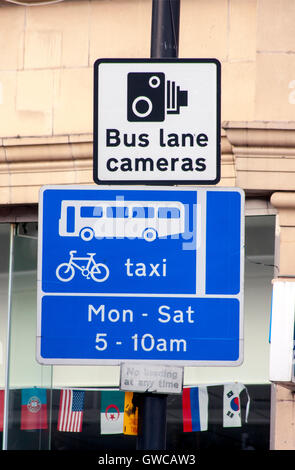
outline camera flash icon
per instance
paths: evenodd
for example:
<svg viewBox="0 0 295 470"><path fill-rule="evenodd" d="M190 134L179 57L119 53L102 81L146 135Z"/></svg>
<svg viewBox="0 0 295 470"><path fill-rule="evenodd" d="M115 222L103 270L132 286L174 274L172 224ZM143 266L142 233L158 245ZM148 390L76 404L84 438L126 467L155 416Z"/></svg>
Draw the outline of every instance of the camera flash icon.
<svg viewBox="0 0 295 470"><path fill-rule="evenodd" d="M147 121L152 122L161 122L165 120L165 114L180 114L180 106L188 106L188 92L180 89L175 82L169 80L165 81L165 74L161 72L156 73L138 72L129 72L127 80L127 118L129 122Z"/></svg>

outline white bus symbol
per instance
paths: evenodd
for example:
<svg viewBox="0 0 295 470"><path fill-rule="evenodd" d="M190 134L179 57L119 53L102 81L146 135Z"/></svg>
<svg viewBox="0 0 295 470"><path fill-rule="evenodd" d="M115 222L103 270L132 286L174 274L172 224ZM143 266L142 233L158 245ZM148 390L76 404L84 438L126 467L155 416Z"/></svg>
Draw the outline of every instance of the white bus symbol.
<svg viewBox="0 0 295 470"><path fill-rule="evenodd" d="M185 231L185 205L178 201L163 201L159 202L139 201L126 201L122 200L108 201L90 201L64 200L61 206L61 216L59 220L59 236L80 237L85 241L91 241L94 237L99 238L142 238L150 242L154 241L158 237L181 234Z"/></svg>

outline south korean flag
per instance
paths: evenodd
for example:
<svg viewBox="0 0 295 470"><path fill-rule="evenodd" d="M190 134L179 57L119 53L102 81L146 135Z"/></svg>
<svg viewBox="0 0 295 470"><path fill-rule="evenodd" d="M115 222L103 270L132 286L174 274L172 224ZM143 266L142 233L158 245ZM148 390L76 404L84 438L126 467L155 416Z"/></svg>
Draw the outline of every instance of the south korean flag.
<svg viewBox="0 0 295 470"><path fill-rule="evenodd" d="M245 388L248 398L246 413L246 421L247 423L250 400L247 389L243 384L239 383L233 383L224 385L223 408L223 427L241 427L241 415L240 394Z"/></svg>

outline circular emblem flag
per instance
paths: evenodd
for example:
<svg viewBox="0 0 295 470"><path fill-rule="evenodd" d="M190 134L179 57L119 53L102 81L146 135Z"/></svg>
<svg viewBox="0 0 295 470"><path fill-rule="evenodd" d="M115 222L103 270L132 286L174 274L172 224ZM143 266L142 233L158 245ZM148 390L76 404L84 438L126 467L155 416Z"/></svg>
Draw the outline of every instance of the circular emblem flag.
<svg viewBox="0 0 295 470"><path fill-rule="evenodd" d="M241 410L242 405L240 397L241 392L245 389L248 399L248 400L245 412L245 422L247 422L249 409L250 401L249 395L246 387L240 383L236 382L234 383L224 384L224 394L223 403L224 407L223 420L223 427L241 427L242 423Z"/></svg>
<svg viewBox="0 0 295 470"><path fill-rule="evenodd" d="M124 406L125 398L125 393L122 391L101 391L101 409L100 418L101 430L101 434L119 434L123 433Z"/></svg>
<svg viewBox="0 0 295 470"><path fill-rule="evenodd" d="M47 420L47 408L46 389L34 387L35 388L22 389L21 394L21 430L48 429Z"/></svg>
<svg viewBox="0 0 295 470"><path fill-rule="evenodd" d="M40 411L41 407L41 403L40 399L36 396L34 396L30 398L27 404L27 406L28 410L32 413L37 413Z"/></svg>

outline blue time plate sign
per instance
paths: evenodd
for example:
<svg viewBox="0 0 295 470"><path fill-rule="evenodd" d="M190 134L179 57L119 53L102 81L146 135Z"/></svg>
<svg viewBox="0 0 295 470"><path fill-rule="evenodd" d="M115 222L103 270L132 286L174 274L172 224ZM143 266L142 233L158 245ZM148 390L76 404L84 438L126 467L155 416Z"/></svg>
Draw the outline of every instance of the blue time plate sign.
<svg viewBox="0 0 295 470"><path fill-rule="evenodd" d="M238 188L137 187L67 186L43 186L40 192L39 208L37 361L43 364L80 364L117 365L123 362L134 361L162 362L181 365L240 365L243 359L243 281L244 259L244 192Z"/></svg>

